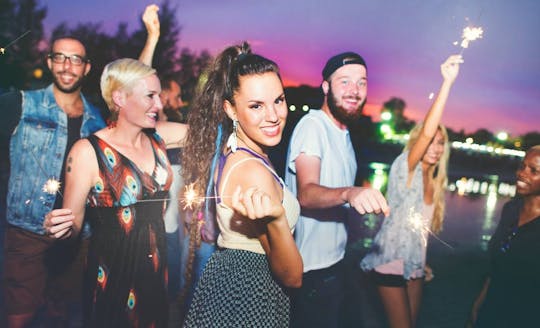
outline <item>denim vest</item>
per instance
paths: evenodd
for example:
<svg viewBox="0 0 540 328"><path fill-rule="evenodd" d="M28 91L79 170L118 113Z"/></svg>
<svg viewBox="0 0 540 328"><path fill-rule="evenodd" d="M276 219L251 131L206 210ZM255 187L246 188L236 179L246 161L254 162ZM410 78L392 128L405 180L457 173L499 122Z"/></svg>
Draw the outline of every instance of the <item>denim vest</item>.
<svg viewBox="0 0 540 328"><path fill-rule="evenodd" d="M8 187L6 219L8 223L34 233L43 235L45 232L42 226L45 215L52 210L57 194L44 191L44 186L48 179L60 179L62 165L67 152L66 148L68 135L68 119L66 114L56 103L53 92L53 84L46 88L33 91L22 91L22 111L20 120L10 139L10 163L11 167ZM81 139L106 126L102 118L98 109L90 104L81 94L84 110L80 134ZM88 227L84 234L88 234Z"/></svg>

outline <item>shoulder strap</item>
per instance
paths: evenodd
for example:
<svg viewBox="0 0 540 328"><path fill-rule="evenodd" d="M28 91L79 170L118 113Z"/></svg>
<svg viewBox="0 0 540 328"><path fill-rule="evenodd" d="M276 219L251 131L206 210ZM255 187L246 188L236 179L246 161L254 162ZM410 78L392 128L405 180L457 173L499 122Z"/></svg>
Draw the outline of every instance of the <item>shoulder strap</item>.
<svg viewBox="0 0 540 328"><path fill-rule="evenodd" d="M99 145L99 140L103 140L94 134L92 134L86 137L86 138L89 142L94 150L98 164L99 169L101 170L105 164L103 163L103 159L102 157L103 151Z"/></svg>
<svg viewBox="0 0 540 328"><path fill-rule="evenodd" d="M284 184L283 181L272 168L259 158L253 157L249 157L240 160L231 166L231 167L225 176L223 180L223 182L219 191L217 194L218 198L220 195L227 183L231 173L236 167L245 162L249 160L257 160L261 162L270 172L278 182L283 188Z"/></svg>

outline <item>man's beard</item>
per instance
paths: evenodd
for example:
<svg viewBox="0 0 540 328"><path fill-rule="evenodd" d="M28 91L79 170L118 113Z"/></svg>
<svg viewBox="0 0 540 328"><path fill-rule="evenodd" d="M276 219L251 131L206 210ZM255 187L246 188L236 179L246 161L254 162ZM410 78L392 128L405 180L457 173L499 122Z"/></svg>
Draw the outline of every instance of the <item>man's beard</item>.
<svg viewBox="0 0 540 328"><path fill-rule="evenodd" d="M85 78L85 76L83 76L79 77L79 79L75 81L76 82L69 87L67 87L67 88L63 86L62 85L58 80L57 74L60 74L63 72L57 72L59 73L53 75L53 82L56 87L57 88L64 93L73 93L79 90L80 89Z"/></svg>
<svg viewBox="0 0 540 328"><path fill-rule="evenodd" d="M327 104L332 114L336 120L343 124L348 125L358 120L362 115L362 110L364 105L366 101L365 98L362 102L354 112L350 112L337 105L337 100L330 86L327 96Z"/></svg>

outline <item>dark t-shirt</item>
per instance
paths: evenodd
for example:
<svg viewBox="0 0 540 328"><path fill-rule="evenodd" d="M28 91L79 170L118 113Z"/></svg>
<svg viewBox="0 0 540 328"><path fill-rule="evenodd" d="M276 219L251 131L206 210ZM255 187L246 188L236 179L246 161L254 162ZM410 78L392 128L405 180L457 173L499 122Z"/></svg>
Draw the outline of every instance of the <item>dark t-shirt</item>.
<svg viewBox="0 0 540 328"><path fill-rule="evenodd" d="M3 216L5 212L6 206L6 200L10 166L9 165L9 144L11 136L20 119L22 110L22 94L18 92L9 92L0 95L0 115L3 119L0 119L0 212Z"/></svg>
<svg viewBox="0 0 540 328"><path fill-rule="evenodd" d="M518 228L519 213L523 203L522 199L517 198L505 204L502 212L501 219L495 232L490 241L489 252L491 261L490 272L490 283L486 298L479 314L478 327L527 327L536 322L537 318L537 311L540 305L539 299L540 295L540 216Z"/></svg>
<svg viewBox="0 0 540 328"><path fill-rule="evenodd" d="M0 95L0 114L2 118L0 121L0 148L3 152L3 150L9 149L9 143L11 135L16 126L17 126L21 116L22 108L22 97L21 93L17 91L18 92L10 92Z"/></svg>
<svg viewBox="0 0 540 328"><path fill-rule="evenodd" d="M73 145L80 137L80 131L82 123L82 114L81 116L72 118L68 117L68 136L65 154L62 166L60 181L61 183L60 187L60 191L57 195L55 200L54 209L62 208L64 190L65 186L65 170L67 155L69 151Z"/></svg>

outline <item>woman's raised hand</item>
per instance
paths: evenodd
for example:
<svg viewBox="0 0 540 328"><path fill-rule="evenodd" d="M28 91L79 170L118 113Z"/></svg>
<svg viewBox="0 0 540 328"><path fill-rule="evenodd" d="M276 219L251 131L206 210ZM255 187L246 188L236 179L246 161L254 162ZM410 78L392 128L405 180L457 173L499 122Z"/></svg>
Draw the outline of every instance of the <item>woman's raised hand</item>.
<svg viewBox="0 0 540 328"><path fill-rule="evenodd" d="M285 211L281 203L271 199L269 195L255 187L251 187L243 191L239 185L234 192L232 198L232 208L243 216L253 220L255 219L272 218L276 219L284 216Z"/></svg>

